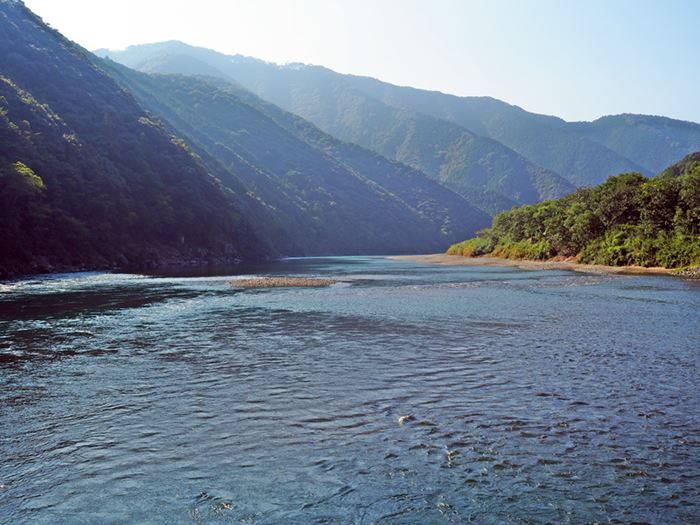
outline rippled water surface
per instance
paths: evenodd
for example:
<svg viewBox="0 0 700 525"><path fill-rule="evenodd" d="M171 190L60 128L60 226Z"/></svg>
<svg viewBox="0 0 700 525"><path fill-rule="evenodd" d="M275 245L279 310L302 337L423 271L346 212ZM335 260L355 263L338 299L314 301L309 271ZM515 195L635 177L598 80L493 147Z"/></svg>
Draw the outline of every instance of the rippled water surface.
<svg viewBox="0 0 700 525"><path fill-rule="evenodd" d="M255 273L330 276L341 281L329 288L234 290L224 277L145 276L91 273L47 276L0 285L0 523L418 523L700 523L700 285L668 277L609 276L489 267L438 267L374 258L285 260Z"/></svg>

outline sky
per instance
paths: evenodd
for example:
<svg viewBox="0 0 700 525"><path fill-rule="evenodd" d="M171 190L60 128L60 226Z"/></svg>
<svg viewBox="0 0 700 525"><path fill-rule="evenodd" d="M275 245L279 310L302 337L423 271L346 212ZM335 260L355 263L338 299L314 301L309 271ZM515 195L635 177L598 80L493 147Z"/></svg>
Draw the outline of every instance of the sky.
<svg viewBox="0 0 700 525"><path fill-rule="evenodd" d="M560 116L568 120L591 120L607 114L644 113L700 122L700 0L191 0L25 0L26 5L64 35L91 50L99 48L121 49L129 45L174 40L227 53L251 56L275 63L301 62L326 66L338 72L369 76L396 84L467 96L492 96L534 112Z"/></svg>

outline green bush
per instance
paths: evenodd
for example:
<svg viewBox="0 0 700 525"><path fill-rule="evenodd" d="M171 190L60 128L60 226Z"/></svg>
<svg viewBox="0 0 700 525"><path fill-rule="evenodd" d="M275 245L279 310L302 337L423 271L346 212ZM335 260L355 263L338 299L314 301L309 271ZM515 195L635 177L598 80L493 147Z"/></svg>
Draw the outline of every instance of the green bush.
<svg viewBox="0 0 700 525"><path fill-rule="evenodd" d="M700 264L700 163L687 161L699 155L693 154L657 177L648 179L636 173L628 173L609 178L605 183L595 188L581 189L562 199L514 209L497 215L490 229L483 230L477 237L452 246L447 252L451 254L476 256L486 254L504 258L547 259L557 256L576 257L582 263L619 266L623 265L660 266L675 268Z"/></svg>
<svg viewBox="0 0 700 525"><path fill-rule="evenodd" d="M545 260L553 257L553 251L546 240L534 242L528 241L523 241L500 243L496 246L492 252L493 256L513 259L522 259Z"/></svg>
<svg viewBox="0 0 700 525"><path fill-rule="evenodd" d="M678 268L690 266L700 265L700 236L691 236L680 233L678 234L664 236L664 242L659 245L657 253L657 261L659 265L669 268Z"/></svg>
<svg viewBox="0 0 700 525"><path fill-rule="evenodd" d="M467 257L484 255L492 252L495 246L495 239L491 237L479 236L450 246L447 252L450 255L458 255Z"/></svg>

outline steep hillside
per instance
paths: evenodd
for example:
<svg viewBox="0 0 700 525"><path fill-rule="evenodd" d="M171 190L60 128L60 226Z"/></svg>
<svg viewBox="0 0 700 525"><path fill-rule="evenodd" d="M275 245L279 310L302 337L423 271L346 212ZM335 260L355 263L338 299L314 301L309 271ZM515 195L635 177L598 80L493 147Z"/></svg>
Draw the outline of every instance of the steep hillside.
<svg viewBox="0 0 700 525"><path fill-rule="evenodd" d="M134 47L124 52L113 53L101 49L97 53L109 56L125 64L147 72L172 72L172 64L179 63L183 74L196 74L206 65L215 69L228 79L232 79L264 98L311 121L329 134L365 147L424 172L458 192L475 205L491 213L508 207L512 204L532 203L561 196L574 190L573 185L552 172L539 167L496 141L479 136L456 124L385 104L347 85L344 77L322 68L290 67L282 68L256 60L222 55L209 50L193 48L177 42ZM182 56L188 56L192 62L184 62Z"/></svg>
<svg viewBox="0 0 700 525"><path fill-rule="evenodd" d="M181 141L167 133L157 119L146 113L135 100L94 64L88 53L49 28L19 2L3 0L0 4L0 219L0 274L23 273L61 268L136 266L188 261L230 261L240 258L256 258L268 252L267 246L259 241L239 214L246 200L225 189L196 160Z"/></svg>
<svg viewBox="0 0 700 525"><path fill-rule="evenodd" d="M608 176L623 171L640 171L648 175L653 172L637 162L577 132L574 126L556 117L534 114L499 100L487 97L460 97L436 92L396 86L370 78L343 75L343 82L347 85L394 107L407 108L455 123L498 141L524 156L532 162L558 173L577 186L585 186L599 183Z"/></svg>
<svg viewBox="0 0 700 525"><path fill-rule="evenodd" d="M153 266L170 263L228 262L280 254L303 255L424 252L472 233L489 222L485 214L471 207L463 198L419 172L358 147L334 140L309 124L268 104L266 116L262 102L249 94L251 105L238 98L246 93L228 81L220 86L202 80L144 76L142 84L125 82L125 76L48 27L19 1L0 0L0 219L0 273L4 275L61 269ZM163 61L198 69L198 73L217 74L215 69L188 57Z"/></svg>
<svg viewBox="0 0 700 525"><path fill-rule="evenodd" d="M621 115L603 117L590 123L586 122L571 124L574 128L591 139L628 158L633 158L650 171L654 173L673 163L691 151L700 150L700 124L676 120L663 117L625 114Z"/></svg>
<svg viewBox="0 0 700 525"><path fill-rule="evenodd" d="M667 168L659 175L663 176L678 177L693 172L693 173L697 172L700 167L700 150L688 155L678 162Z"/></svg>
<svg viewBox="0 0 700 525"><path fill-rule="evenodd" d="M457 238L463 231L474 231L488 223L488 217L470 206L464 199L418 172L360 147L338 141L302 119L286 112L225 81L195 77L141 74L113 63L105 63L113 75L138 97L142 103L164 117L171 126L194 146L203 150L205 162L216 161L275 213L283 240L294 238L301 253L373 253L436 250L440 239ZM219 176L226 183L229 177Z"/></svg>
<svg viewBox="0 0 700 525"><path fill-rule="evenodd" d="M324 154L333 158L358 175L378 185L419 211L424 216L440 226L441 231L451 235L458 225L479 225L488 220L485 214L478 211L453 192L428 177L424 173L399 162L392 162L383 156L355 144L341 141L325 133L309 122L272 104L229 82L210 78L206 81L221 91L236 97L243 103L255 108L287 131Z"/></svg>
<svg viewBox="0 0 700 525"><path fill-rule="evenodd" d="M122 52L106 52L116 60L139 69L156 72L166 57L187 55L198 62L216 68L220 74L231 77L260 96L310 120L329 133L368 146L372 134L377 124L387 122L375 110L380 106L385 115L398 110L398 123L406 119L405 112L430 116L442 122L448 121L479 136L494 139L523 156L532 163L557 173L578 186L598 184L611 175L624 171L636 171L650 175L698 148L698 124L651 116L623 115L603 118L591 123L570 123L556 117L534 114L490 97L460 97L436 92L396 86L370 78L339 74L322 67L296 64L280 66L241 56L228 56L176 42L167 42L143 46L134 46ZM383 145L385 136L394 137L390 146L397 148L405 142L405 125L395 136L380 127L378 144ZM409 144L403 152L407 157L432 159L423 151L410 150L416 144ZM436 177L436 170L416 165ZM425 147L432 152L429 140Z"/></svg>

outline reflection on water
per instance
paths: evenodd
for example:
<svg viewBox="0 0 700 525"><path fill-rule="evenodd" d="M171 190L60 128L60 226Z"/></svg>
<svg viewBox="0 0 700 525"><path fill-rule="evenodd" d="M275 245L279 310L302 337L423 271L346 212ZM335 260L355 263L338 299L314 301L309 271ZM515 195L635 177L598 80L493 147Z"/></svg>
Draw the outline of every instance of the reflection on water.
<svg viewBox="0 0 700 525"><path fill-rule="evenodd" d="M700 512L700 400L699 388L700 289L693 283L673 278L587 275L556 271L530 272L511 268L434 267L374 258L294 259L245 272L330 276L342 282L327 288L233 290L220 270L145 276L91 273L51 276L2 284L0 300L0 523L505 523L563 523L602 522L697 523Z"/></svg>

